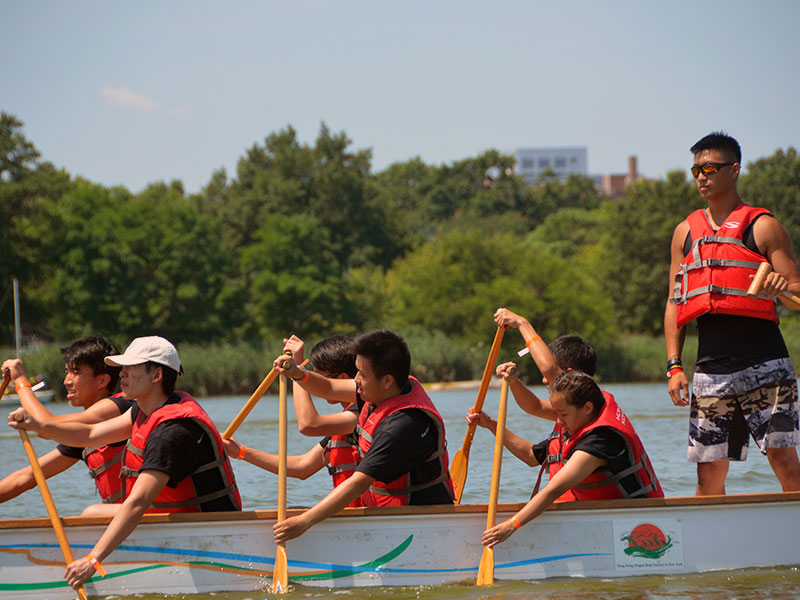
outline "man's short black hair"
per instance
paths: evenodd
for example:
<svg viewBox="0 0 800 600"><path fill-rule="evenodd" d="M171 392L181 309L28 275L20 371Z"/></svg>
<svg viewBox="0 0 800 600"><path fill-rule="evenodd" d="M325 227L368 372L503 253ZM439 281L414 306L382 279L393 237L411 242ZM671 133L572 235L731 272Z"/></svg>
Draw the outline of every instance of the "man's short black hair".
<svg viewBox="0 0 800 600"><path fill-rule="evenodd" d="M71 369L83 366L90 368L94 376L109 374L109 382L107 388L109 395L114 392L118 384L121 367L108 365L104 361L105 356L118 355L119 351L116 346L104 337L100 336L87 336L74 341L67 346L60 349L62 357L66 366Z"/></svg>
<svg viewBox="0 0 800 600"><path fill-rule="evenodd" d="M309 356L315 371L321 371L333 376L343 373L347 374L350 378L354 378L357 372L355 364L355 353L353 349L353 341L350 337L343 335L335 335L320 342L313 347Z"/></svg>
<svg viewBox="0 0 800 600"><path fill-rule="evenodd" d="M592 376L596 373L597 359L596 353L593 347L590 343L579 336L575 335L562 335L553 340L548 346L555 360L558 367L564 371L572 369L584 372Z"/></svg>
<svg viewBox="0 0 800 600"><path fill-rule="evenodd" d="M591 376L584 372L573 370L568 370L562 372L554 381L551 385L550 391L564 394L567 404L577 408L581 408L592 401L593 407L592 419L597 418L605 405L605 397L597 384Z"/></svg>
<svg viewBox="0 0 800 600"><path fill-rule="evenodd" d="M162 389L165 395L169 396L174 392L179 372L166 365L152 361L149 361L144 363L146 371L150 373L156 368L161 368L162 372Z"/></svg>
<svg viewBox="0 0 800 600"><path fill-rule="evenodd" d="M410 372L410 354L405 339L388 329L369 332L360 336L354 341L354 353L368 359L376 377L381 377L388 374L393 377L396 385L401 389L406 385Z"/></svg>
<svg viewBox="0 0 800 600"><path fill-rule="evenodd" d="M728 161L737 163L741 163L741 149L739 144L736 139L723 132L719 131L710 133L702 138L693 145L690 150L693 155L705 150L714 150L722 152Z"/></svg>

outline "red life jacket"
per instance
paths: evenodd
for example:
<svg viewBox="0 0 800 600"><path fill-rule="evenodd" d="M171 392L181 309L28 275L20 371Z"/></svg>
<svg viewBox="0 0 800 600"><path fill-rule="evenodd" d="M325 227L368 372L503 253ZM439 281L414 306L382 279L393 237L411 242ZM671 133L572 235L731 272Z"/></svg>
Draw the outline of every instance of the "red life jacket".
<svg viewBox="0 0 800 600"><path fill-rule="evenodd" d="M121 488L120 473L125 443L99 447L85 448L82 453L82 458L88 467L90 476L94 479L96 487L104 503L121 503L123 494ZM117 398L123 397L121 392L111 396Z"/></svg>
<svg viewBox="0 0 800 600"><path fill-rule="evenodd" d="M687 217L690 228L691 250L681 263L681 271L676 275L671 302L677 305L677 323L679 327L705 313L725 314L766 319L777 322L774 298L764 295L754 298L745 296L752 279L761 263L768 262L765 257L747 248L742 239L744 231L758 216L771 213L765 209L742 204L732 212L718 230L714 231L703 209L696 210Z"/></svg>
<svg viewBox="0 0 800 600"><path fill-rule="evenodd" d="M547 464L551 481L557 472L564 466L578 441L595 428L603 426L611 427L624 437L626 444L626 455L631 466L621 472L615 474L604 468L599 469L592 473L579 484L570 490L572 497L561 496L558 500L592 500L613 499L645 496L652 498L665 497L645 449L629 420L610 393L603 391L605 402L603 409L596 419L585 425L565 440L561 425L557 424L552 434L548 450ZM621 480L635 476L638 485L636 489L629 491L621 486Z"/></svg>
<svg viewBox="0 0 800 600"><path fill-rule="evenodd" d="M449 473L449 462L446 447L444 421L417 379L413 377L408 377L412 387L409 393L396 396L385 401L370 411L373 405L366 403L362 408L357 429L359 436L359 452L362 457L367 453L371 445L374 434L382 420L400 410L409 409L420 409L430 416L435 425L437 436L437 449L425 462L436 461L439 475L424 483L411 484L411 474L407 473L392 482L384 483L376 480L361 497L364 506L403 506L409 504L412 493L444 482L454 498L454 489Z"/></svg>
<svg viewBox="0 0 800 600"><path fill-rule="evenodd" d="M132 427L131 437L125 448L124 466L120 469L126 497L130 494L143 462L147 439L152 431L161 423L171 419L191 418L203 428L211 441L215 452L215 460L199 467L196 471L179 482L176 488L165 486L155 499L152 505L146 512L200 512L202 503L229 495L234 506L241 510L241 500L231 465L218 431L208 415L190 395L184 392L176 392L181 398L179 403L166 404L152 412L148 417L140 410ZM217 468L222 479L227 484L224 488L199 496L191 475Z"/></svg>
<svg viewBox="0 0 800 600"><path fill-rule="evenodd" d="M354 473L359 461L358 442L356 437L352 434L331 436L327 443L325 450L327 457L327 462L326 466L330 475L332 476L334 489ZM362 505L360 497L358 497L348 507L361 507ZM348 411L353 405L352 403L343 410Z"/></svg>

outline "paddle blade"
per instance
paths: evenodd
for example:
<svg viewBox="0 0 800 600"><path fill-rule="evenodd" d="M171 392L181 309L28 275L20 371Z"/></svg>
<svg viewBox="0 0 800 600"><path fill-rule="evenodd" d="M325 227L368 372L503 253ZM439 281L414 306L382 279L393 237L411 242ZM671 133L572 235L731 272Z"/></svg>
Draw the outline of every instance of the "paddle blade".
<svg viewBox="0 0 800 600"><path fill-rule="evenodd" d="M277 546L276 553L275 565L273 573L273 579L272 592L276 594L282 594L288 592L288 562L285 545L281 544Z"/></svg>
<svg viewBox="0 0 800 600"><path fill-rule="evenodd" d="M453 483L455 494L455 504L460 504L468 469L468 454L459 449L453 458L450 468L450 475Z"/></svg>
<svg viewBox="0 0 800 600"><path fill-rule="evenodd" d="M494 582L494 553L492 548L484 546L480 562L477 579L477 585L482 586L491 586Z"/></svg>

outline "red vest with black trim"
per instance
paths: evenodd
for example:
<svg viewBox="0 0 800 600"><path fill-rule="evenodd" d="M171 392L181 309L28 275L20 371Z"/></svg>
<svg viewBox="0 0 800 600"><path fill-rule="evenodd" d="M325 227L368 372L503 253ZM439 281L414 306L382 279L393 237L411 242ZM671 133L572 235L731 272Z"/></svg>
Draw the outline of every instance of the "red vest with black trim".
<svg viewBox="0 0 800 600"><path fill-rule="evenodd" d="M170 419L191 418L203 428L211 441L215 456L214 460L197 468L194 472L179 482L175 489L165 486L155 499L148 513L177 512L200 512L202 504L228 495L233 505L241 510L241 500L231 465L218 430L202 407L187 392L176 392L181 398L179 403L166 404L152 412L148 417L140 410L132 427L131 437L127 444L122 470L123 486L126 497L130 494L144 459L144 454L148 436L160 424ZM199 496L191 475L217 468L225 487Z"/></svg>
<svg viewBox="0 0 800 600"><path fill-rule="evenodd" d="M561 496L558 500L596 500L640 497L661 498L664 494L645 449L629 420L610 393L603 391L605 403L600 415L594 420L582 427L572 435L565 439L561 425L557 424L551 436L547 459L550 480L564 466L578 441L584 436L596 428L601 426L610 427L622 435L626 443L625 450L629 467L618 473L613 473L605 468L597 469L579 484L570 490L572 497ZM636 489L628 490L620 484L623 479L637 481Z"/></svg>
<svg viewBox="0 0 800 600"><path fill-rule="evenodd" d="M121 486L120 474L125 443L116 445L107 445L100 447L85 448L82 453L82 458L88 467L90 476L94 479L96 487L104 503L120 503L123 496ZM111 397L116 398L122 397L122 393L117 393Z"/></svg>
<svg viewBox="0 0 800 600"><path fill-rule="evenodd" d="M359 461L358 441L352 433L351 434L331 436L326 446L325 450L327 457L327 462L326 466L330 475L332 476L334 489L347 479L354 473ZM360 497L358 497L348 507L361 507L362 505ZM353 406L352 402L348 407L344 408L345 412Z"/></svg>
<svg viewBox="0 0 800 600"><path fill-rule="evenodd" d="M677 305L677 323L679 327L706 313L717 314L726 314L778 321L774 299L766 295L750 298L745 294L751 283L751 277L767 259L746 247L742 238L745 230L758 216L771 213L765 209L743 204L734 209L718 230L714 231L703 208L696 210L687 217L690 229L691 249L681 264L681 269L675 278L671 302Z"/></svg>
<svg viewBox="0 0 800 600"><path fill-rule="evenodd" d="M373 436L382 420L398 411L406 409L418 409L424 411L431 419L435 426L437 434L437 449L425 462L436 462L439 475L426 482L411 484L411 474L407 473L387 484L376 480L361 497L364 506L404 506L409 504L412 493L443 483L448 487L451 497L454 497L454 488L449 473L449 462L446 447L444 421L418 380L410 376L411 391L386 400L372 410L373 405L367 403L362 407L357 430L359 434L359 452L362 457L368 452L372 442Z"/></svg>

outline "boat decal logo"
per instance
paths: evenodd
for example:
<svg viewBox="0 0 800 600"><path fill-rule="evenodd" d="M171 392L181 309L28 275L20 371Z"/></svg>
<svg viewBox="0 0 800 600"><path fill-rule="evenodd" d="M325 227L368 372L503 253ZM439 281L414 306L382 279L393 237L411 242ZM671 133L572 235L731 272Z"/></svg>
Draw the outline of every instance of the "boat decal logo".
<svg viewBox="0 0 800 600"><path fill-rule="evenodd" d="M672 546L672 539L668 536L657 526L649 523L642 523L633 528L628 535L622 536L621 541L628 541L628 546L624 549L625 555L644 558L655 559L661 558Z"/></svg>

